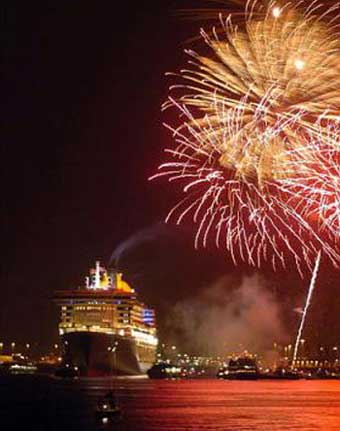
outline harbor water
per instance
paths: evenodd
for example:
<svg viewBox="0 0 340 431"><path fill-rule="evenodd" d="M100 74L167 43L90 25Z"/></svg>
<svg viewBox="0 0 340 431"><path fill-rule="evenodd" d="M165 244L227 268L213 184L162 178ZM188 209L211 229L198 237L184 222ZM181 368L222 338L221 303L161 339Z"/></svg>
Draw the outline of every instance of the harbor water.
<svg viewBox="0 0 340 431"><path fill-rule="evenodd" d="M0 378L0 430L12 428L42 430L74 430L179 431L192 430L213 431L340 431L340 381L325 380L305 381L228 381L201 379L203 380L150 380L146 378L92 379L64 380L46 376L8 376ZM106 424L96 423L94 411L97 400L112 387L123 412L121 420Z"/></svg>

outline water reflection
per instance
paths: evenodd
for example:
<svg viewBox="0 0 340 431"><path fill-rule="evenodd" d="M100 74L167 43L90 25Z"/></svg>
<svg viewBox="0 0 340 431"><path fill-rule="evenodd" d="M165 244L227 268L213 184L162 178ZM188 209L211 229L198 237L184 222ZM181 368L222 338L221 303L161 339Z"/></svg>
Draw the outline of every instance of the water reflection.
<svg viewBox="0 0 340 431"><path fill-rule="evenodd" d="M217 431L296 431L340 431L340 381L268 381L246 382L211 380L153 381L145 379L117 379L112 383L106 379L86 379L70 382L52 378L28 377L19 376L0 380L0 425L13 426L19 424L37 430L86 430L157 431L181 431L188 430ZM120 422L96 423L94 411L97 400L112 386L123 410L123 416Z"/></svg>

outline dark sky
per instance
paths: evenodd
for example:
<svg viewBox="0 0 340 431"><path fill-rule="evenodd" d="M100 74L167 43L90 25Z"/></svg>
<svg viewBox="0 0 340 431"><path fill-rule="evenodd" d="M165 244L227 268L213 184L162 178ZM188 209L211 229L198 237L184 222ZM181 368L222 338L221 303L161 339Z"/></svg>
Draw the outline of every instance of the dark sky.
<svg viewBox="0 0 340 431"><path fill-rule="evenodd" d="M116 2L70 1L59 0L40 2L8 2L4 16L5 66L4 70L5 136L2 142L2 202L3 212L2 271L0 313L0 338L6 341L37 342L47 346L57 339L57 312L51 299L55 290L81 284L85 271L96 258L108 263L114 249L127 238L162 221L175 198L175 191L146 181L161 161L164 144L171 139L163 128L160 107L166 96L169 83L163 73L178 70L185 62L183 41L198 32L198 24L186 22L174 16L177 9L189 5L182 1L139 2L135 1ZM122 268L132 280L137 280L146 298L163 312L181 297L195 293L197 288L226 273L235 273L235 269L222 252L212 251L193 252L190 229L171 228L166 234L155 227L156 238L121 260ZM334 302L339 275L334 270L324 269L322 300L317 299L320 309L316 314L319 321L312 331L330 334L323 326L338 324L339 302ZM302 282L294 275L283 273L279 276L267 274L286 308L292 307L303 292L307 281ZM237 272L250 270L242 267Z"/></svg>

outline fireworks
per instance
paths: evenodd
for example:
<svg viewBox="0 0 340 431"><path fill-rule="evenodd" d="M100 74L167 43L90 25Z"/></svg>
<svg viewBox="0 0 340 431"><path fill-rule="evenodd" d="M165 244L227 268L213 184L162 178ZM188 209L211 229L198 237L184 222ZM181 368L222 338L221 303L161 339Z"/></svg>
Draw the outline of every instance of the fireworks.
<svg viewBox="0 0 340 431"><path fill-rule="evenodd" d="M320 250L337 266L340 262L340 193L339 189L340 161L339 125L340 121L340 46L334 10L339 9L339 3L321 14L316 1L303 12L292 4L281 6L274 2L266 2L257 7L257 2L247 2L244 24L234 26L231 16L224 18L220 14L220 25L209 32L200 31L209 49L209 54L203 56L189 50L190 67L179 74L179 83L171 87L171 94L163 109L173 107L179 111L180 124L170 128L177 144L166 151L172 159L160 166L160 172L154 177L165 176L171 181L182 181L185 197L170 212L168 218L176 217L178 224L186 217L192 217L197 226L196 245L206 246L210 238L214 238L217 246L225 246L236 263L239 258L259 267L263 260L284 266L288 257L292 256L301 274L305 264L311 269Z"/></svg>
<svg viewBox="0 0 340 431"><path fill-rule="evenodd" d="M310 307L313 294L315 288L316 282L317 277L320 266L321 256L321 252L319 252L317 257L316 262L307 297L305 306L303 311L302 318L300 323L296 340L294 349L293 358L292 364L295 365L299 348L306 319L309 307Z"/></svg>

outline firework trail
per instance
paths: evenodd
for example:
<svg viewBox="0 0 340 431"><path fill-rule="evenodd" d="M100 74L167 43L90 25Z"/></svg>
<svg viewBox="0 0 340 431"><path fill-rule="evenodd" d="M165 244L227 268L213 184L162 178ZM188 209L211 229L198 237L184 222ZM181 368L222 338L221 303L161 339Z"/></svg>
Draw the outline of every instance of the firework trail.
<svg viewBox="0 0 340 431"><path fill-rule="evenodd" d="M318 273L320 267L321 257L321 250L318 254L313 274L311 281L304 310L302 316L296 340L293 357L292 365L294 366L296 362L298 353L298 351L302 336L308 310L311 304L312 296L316 285L316 281Z"/></svg>
<svg viewBox="0 0 340 431"><path fill-rule="evenodd" d="M338 3L321 14L316 0L302 12L299 7L305 2L292 2L281 7L279 2L247 2L244 25L233 26L232 16L220 17L219 29L213 28L210 32L200 31L210 51L210 55L201 55L189 50L190 66L177 75L180 82L169 89L171 93L163 109L172 107L179 111L180 125L167 127L172 131L176 146L166 150L171 159L160 166L160 172L153 177L168 177L168 181L178 181L182 183L185 196L170 212L167 221L174 216L179 224L186 217L191 217L198 227L195 244L206 246L212 236L217 246L225 247L236 264L239 259L259 268L263 260L271 262L275 269L277 265L286 266L286 260L292 257L301 276L306 265L312 272L319 250L336 266L340 264L339 233L340 198L339 193L340 47L336 12L340 7Z"/></svg>

